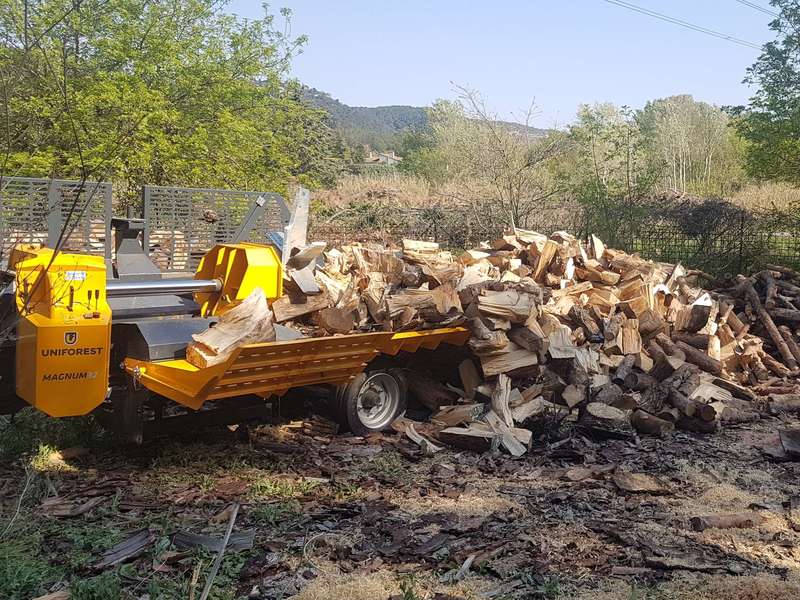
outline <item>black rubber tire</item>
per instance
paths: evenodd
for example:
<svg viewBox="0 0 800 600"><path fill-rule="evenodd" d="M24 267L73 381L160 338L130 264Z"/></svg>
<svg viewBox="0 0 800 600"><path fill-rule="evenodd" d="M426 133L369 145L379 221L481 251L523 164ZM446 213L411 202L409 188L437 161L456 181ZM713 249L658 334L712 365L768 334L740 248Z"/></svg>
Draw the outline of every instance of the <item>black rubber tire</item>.
<svg viewBox="0 0 800 600"><path fill-rule="evenodd" d="M336 389L335 401L333 407L337 420L344 429L361 436L385 430L389 427L392 421L405 412L407 403L407 386L404 378L399 370L393 369L389 371L375 371L368 373L362 373L353 378L349 383ZM358 414L358 401L363 386L370 376L377 373L382 373L390 376L396 381L399 392L397 406L390 416L379 427L370 427L362 422Z"/></svg>

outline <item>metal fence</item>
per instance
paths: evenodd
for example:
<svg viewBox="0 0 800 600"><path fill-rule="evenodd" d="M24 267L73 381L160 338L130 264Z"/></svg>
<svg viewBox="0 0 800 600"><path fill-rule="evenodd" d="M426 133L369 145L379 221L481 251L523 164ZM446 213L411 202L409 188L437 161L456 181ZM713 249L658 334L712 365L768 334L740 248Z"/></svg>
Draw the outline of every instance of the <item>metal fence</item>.
<svg viewBox="0 0 800 600"><path fill-rule="evenodd" d="M289 219L289 209L280 194L268 192L187 188L168 186L144 186L142 190L142 215L146 220L143 241L153 260L163 271L193 271L204 254L216 244L230 241L243 229L249 233L241 240L267 244L269 232L282 232ZM113 258L114 241L111 229L111 220L114 213L112 184L105 182L86 182L37 178L5 177L0 180L0 260L4 260L13 246L18 243L29 242L55 247L63 234L62 250L102 255L108 259ZM264 210L253 210L257 202Z"/></svg>
<svg viewBox="0 0 800 600"><path fill-rule="evenodd" d="M194 271L203 255L215 245L231 240L247 218L256 201L264 201L264 210L251 229L247 241L266 243L268 231L282 231L289 221L289 210L281 195L274 193L216 189L187 188L167 186L144 186L142 194L145 225L144 244L156 264L164 271Z"/></svg>
<svg viewBox="0 0 800 600"><path fill-rule="evenodd" d="M64 231L61 247L65 250L111 256L110 223L112 212L112 185L106 182L84 182L38 178L4 177L0 182L0 257L5 257L13 245L25 242L42 243L54 248Z"/></svg>
<svg viewBox="0 0 800 600"><path fill-rule="evenodd" d="M717 275L751 272L764 264L779 264L800 269L800 222L774 214L755 214L737 210L724 214L709 213L708 218L681 214L669 217L651 212L617 213L606 219L577 214L573 211L550 211L544 210L528 219L524 226L546 234L563 229L582 237L594 232L610 245L653 260L673 263L677 262ZM488 216L481 218L469 218L462 210L450 208L406 209L393 207L386 215L380 209L350 213L344 211L336 218L317 218L312 220L311 239L338 243L350 241L367 241L384 242L397 241L405 237L438 242L444 247L457 251L477 246L481 241L495 239L504 233L507 225Z"/></svg>

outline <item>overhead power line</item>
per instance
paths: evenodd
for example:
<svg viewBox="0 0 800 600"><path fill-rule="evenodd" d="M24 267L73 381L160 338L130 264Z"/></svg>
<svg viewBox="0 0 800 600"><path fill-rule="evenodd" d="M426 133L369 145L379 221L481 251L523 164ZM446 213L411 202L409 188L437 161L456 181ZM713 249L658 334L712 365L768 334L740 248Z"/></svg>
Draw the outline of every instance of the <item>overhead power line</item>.
<svg viewBox="0 0 800 600"><path fill-rule="evenodd" d="M655 18L724 40L743 46L760 50L761 46L751 42L710 29L679 19L675 18L620 0L603 0L606 2Z"/></svg>
<svg viewBox="0 0 800 600"><path fill-rule="evenodd" d="M779 17L779 14L755 3L748 0L735 0L739 3L752 8L761 12L768 15L775 17Z"/></svg>

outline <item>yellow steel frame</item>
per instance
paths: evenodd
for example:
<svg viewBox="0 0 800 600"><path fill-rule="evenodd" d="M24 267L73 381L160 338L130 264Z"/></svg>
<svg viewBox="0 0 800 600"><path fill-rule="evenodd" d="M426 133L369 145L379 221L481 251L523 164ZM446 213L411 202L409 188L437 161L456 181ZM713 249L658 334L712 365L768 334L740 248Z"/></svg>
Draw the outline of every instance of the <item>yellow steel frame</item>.
<svg viewBox="0 0 800 600"><path fill-rule="evenodd" d="M183 360L150 362L127 358L124 363L126 370L144 387L187 407L197 410L207 401L253 394L261 396L282 395L292 388L325 383L342 384L364 371L368 363L381 353L395 355L401 351L416 352L419 348L436 349L442 342L461 346L469 336L467 329L456 327L431 330L395 333L383 332L246 345L236 350L226 362L216 366L200 369Z"/></svg>

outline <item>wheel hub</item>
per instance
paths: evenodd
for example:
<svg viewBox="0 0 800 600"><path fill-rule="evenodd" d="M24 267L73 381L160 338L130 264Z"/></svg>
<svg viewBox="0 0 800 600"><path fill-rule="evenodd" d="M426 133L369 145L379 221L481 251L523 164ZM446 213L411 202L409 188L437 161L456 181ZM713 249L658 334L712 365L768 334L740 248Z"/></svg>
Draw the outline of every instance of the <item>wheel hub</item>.
<svg viewBox="0 0 800 600"><path fill-rule="evenodd" d="M358 419L367 427L375 430L388 426L395 415L400 401L400 389L398 383L391 375L384 373L375 373L367 378L359 392L357 407Z"/></svg>

